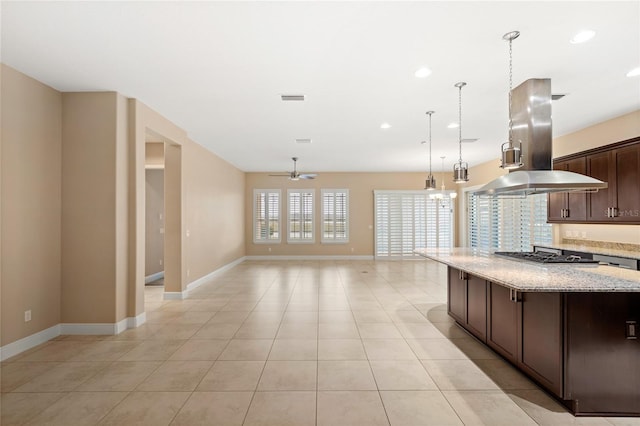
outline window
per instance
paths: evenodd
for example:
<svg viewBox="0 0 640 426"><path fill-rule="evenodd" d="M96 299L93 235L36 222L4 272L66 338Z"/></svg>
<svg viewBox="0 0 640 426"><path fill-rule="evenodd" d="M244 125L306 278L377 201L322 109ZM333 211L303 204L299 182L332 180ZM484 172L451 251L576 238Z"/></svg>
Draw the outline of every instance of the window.
<svg viewBox="0 0 640 426"><path fill-rule="evenodd" d="M530 251L534 243L552 243L552 225L547 223L547 196L543 194L532 195L525 198L498 198L480 197L471 192L467 192L468 206L468 239L470 247L508 251Z"/></svg>
<svg viewBox="0 0 640 426"><path fill-rule="evenodd" d="M315 241L314 234L314 189L290 190L288 192L288 236L287 241L290 243L312 243Z"/></svg>
<svg viewBox="0 0 640 426"><path fill-rule="evenodd" d="M400 258L417 256L412 252L418 248L448 248L453 246L453 201L449 198L436 199L430 198L426 191L374 191L375 215L375 257L393 257Z"/></svg>
<svg viewBox="0 0 640 426"><path fill-rule="evenodd" d="M280 190L255 189L254 192L254 243L279 243L281 240L280 215Z"/></svg>
<svg viewBox="0 0 640 426"><path fill-rule="evenodd" d="M349 194L347 189L321 189L322 203L322 225L321 243L347 243L349 240L348 225L349 219L348 198Z"/></svg>

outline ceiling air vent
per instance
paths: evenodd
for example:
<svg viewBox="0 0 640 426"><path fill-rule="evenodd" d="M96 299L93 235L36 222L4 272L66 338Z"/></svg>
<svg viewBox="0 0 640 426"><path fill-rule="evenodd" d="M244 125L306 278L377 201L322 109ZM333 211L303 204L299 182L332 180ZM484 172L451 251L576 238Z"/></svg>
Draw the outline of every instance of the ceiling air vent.
<svg viewBox="0 0 640 426"><path fill-rule="evenodd" d="M295 139L295 142L299 144L311 144L312 142L312 140L308 138L304 138L300 139Z"/></svg>
<svg viewBox="0 0 640 426"><path fill-rule="evenodd" d="M305 99L305 95L281 95L281 100L284 101L304 101Z"/></svg>
<svg viewBox="0 0 640 426"><path fill-rule="evenodd" d="M567 95L565 94L552 94L551 97L552 101L560 100L561 99Z"/></svg>

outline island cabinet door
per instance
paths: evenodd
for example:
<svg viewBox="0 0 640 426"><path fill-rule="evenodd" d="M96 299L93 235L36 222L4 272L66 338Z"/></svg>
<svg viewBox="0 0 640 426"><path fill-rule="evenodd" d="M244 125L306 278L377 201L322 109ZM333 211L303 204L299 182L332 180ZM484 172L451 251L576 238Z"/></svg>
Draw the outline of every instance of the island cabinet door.
<svg viewBox="0 0 640 426"><path fill-rule="evenodd" d="M557 396L562 396L563 386L563 347L562 343L563 331L563 306L561 293L551 293L533 292L533 293L520 293L518 306L520 311L518 316L521 321L518 346L519 350L518 363L520 368Z"/></svg>
<svg viewBox="0 0 640 426"><path fill-rule="evenodd" d="M497 352L515 364L518 357L518 302L514 300L513 293L510 289L494 283L488 282L487 309L488 316L487 323L487 335L486 340L488 345Z"/></svg>
<svg viewBox="0 0 640 426"><path fill-rule="evenodd" d="M448 314L451 316L462 325L466 325L466 286L467 288L466 274L459 270L451 267L448 267Z"/></svg>
<svg viewBox="0 0 640 426"><path fill-rule="evenodd" d="M640 340L638 326L640 322L640 293L569 293L566 297L566 339L567 343L566 386L565 398L573 400L574 412L597 414L616 413L640 416Z"/></svg>
<svg viewBox="0 0 640 426"><path fill-rule="evenodd" d="M468 275L467 284L467 318L466 325L467 330L473 334L482 341L486 343L487 317L487 282L483 279L472 275Z"/></svg>

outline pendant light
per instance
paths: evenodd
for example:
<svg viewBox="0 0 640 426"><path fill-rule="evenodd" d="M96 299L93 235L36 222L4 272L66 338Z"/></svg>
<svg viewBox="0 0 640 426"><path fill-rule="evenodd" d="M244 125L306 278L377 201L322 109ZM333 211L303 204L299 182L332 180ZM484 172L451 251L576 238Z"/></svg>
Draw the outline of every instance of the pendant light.
<svg viewBox="0 0 640 426"><path fill-rule="evenodd" d="M503 35L503 39L509 42L509 127L508 142L503 143L501 147L501 163L500 167L509 170L516 169L523 166L522 157L522 145L520 142L517 147L514 145L512 135L513 122L512 119L512 59L512 42L521 34L517 31L513 31Z"/></svg>
<svg viewBox="0 0 640 426"><path fill-rule="evenodd" d="M462 88L467 84L464 82L459 82L453 85L459 89L459 126L458 124L459 132L459 158L458 162L454 164L453 169L453 179L455 183L463 183L469 181L468 174L468 164L462 161L462 117L461 119L462 111L462 100L461 96Z"/></svg>
<svg viewBox="0 0 640 426"><path fill-rule="evenodd" d="M429 174L425 182L425 190L432 191L436 189L436 182L435 178L432 173L432 142L431 131L432 127L431 122L432 115L435 111L427 111L426 113L429 118L429 137L428 141L429 145Z"/></svg>
<svg viewBox="0 0 640 426"><path fill-rule="evenodd" d="M445 185L444 180L445 182L444 174L445 176L445 169L444 162L445 156L441 156L442 164L442 181L441 190L438 192L430 194L430 198L435 199L442 199L446 196L452 199L454 199L457 197L457 193L454 191L447 194Z"/></svg>

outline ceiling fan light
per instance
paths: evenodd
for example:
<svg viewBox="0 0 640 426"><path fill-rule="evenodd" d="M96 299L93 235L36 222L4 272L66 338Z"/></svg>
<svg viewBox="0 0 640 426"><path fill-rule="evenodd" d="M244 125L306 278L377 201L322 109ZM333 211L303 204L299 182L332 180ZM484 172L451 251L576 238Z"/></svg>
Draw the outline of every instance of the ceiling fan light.
<svg viewBox="0 0 640 426"><path fill-rule="evenodd" d="M453 178L454 182L458 184L468 182L469 178L468 177L468 164L465 162L459 162L454 164L453 171Z"/></svg>
<svg viewBox="0 0 640 426"><path fill-rule="evenodd" d="M449 195L449 196L451 199L455 199L457 196L457 192L451 192Z"/></svg>
<svg viewBox="0 0 640 426"><path fill-rule="evenodd" d="M511 170L519 168L523 166L521 144L518 146L514 146L511 141L506 143L502 144L502 148L501 163L500 167L504 169Z"/></svg>

